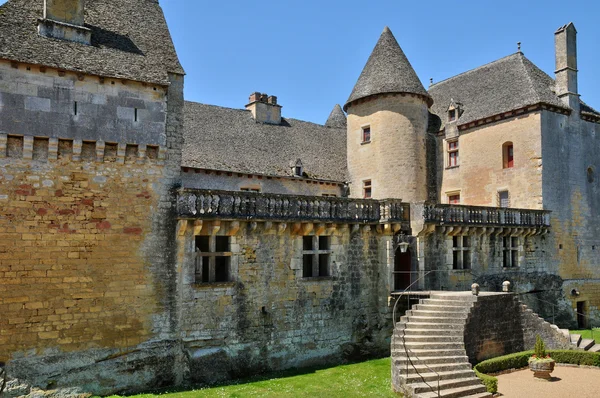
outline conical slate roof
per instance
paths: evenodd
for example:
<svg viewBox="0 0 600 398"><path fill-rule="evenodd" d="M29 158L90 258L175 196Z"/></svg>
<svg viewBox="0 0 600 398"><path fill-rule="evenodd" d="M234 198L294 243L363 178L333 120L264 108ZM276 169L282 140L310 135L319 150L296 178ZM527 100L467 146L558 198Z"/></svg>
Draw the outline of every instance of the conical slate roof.
<svg viewBox="0 0 600 398"><path fill-rule="evenodd" d="M346 116L339 104L336 104L334 108L330 114L325 124L326 127L335 128L347 128L347 121Z"/></svg>
<svg viewBox="0 0 600 398"><path fill-rule="evenodd" d="M430 103L431 99L389 28L385 27L358 80L344 107L346 111L350 103L356 100L377 94L388 93L409 93L421 95L427 98Z"/></svg>

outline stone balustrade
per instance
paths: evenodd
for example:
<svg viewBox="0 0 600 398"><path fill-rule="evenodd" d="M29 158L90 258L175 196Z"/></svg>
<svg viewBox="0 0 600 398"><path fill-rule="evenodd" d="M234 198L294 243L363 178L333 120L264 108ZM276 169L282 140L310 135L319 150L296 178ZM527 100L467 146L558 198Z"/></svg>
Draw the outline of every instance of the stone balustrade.
<svg viewBox="0 0 600 398"><path fill-rule="evenodd" d="M433 205L425 205L423 211L423 215L425 223L443 224L494 226L527 227L550 227L550 211L540 210L488 207L476 206L454 205L437 204Z"/></svg>
<svg viewBox="0 0 600 398"><path fill-rule="evenodd" d="M179 219L215 219L305 221L353 223L408 223L410 216L410 208L408 204L395 199L377 200L308 196L270 194L239 191L216 191L193 189L181 189L178 194L177 210Z"/></svg>

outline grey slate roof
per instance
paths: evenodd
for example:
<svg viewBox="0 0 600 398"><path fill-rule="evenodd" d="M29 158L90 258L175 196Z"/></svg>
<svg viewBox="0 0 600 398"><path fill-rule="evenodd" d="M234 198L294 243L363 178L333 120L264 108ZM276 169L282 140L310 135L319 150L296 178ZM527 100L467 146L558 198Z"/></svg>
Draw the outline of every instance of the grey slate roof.
<svg viewBox="0 0 600 398"><path fill-rule="evenodd" d="M292 119L282 119L281 125L269 125L255 122L250 111L239 109L233 109L191 102L185 102L183 159L182 166L188 167L278 176L292 176L290 165L300 158L305 172L311 178L342 182L347 181L346 160L346 129L331 128L308 122Z"/></svg>
<svg viewBox="0 0 600 398"><path fill-rule="evenodd" d="M85 0L85 27L92 29L92 46L48 38L38 35L37 30L38 19L43 17L43 0L10 0L0 7L0 58L108 77L120 78L159 84L168 84L168 72L183 73L161 8L156 0Z"/></svg>
<svg viewBox="0 0 600 398"><path fill-rule="evenodd" d="M389 28L387 26L382 33L361 74L349 98L344 106L344 110L347 110L349 104L356 100L377 94L388 93L411 93L429 97L417 75Z"/></svg>
<svg viewBox="0 0 600 398"><path fill-rule="evenodd" d="M429 91L434 100L434 104L431 108L431 112L437 115L441 120L440 129L444 127L447 120L446 112L452 100L461 104L461 114L457 123L460 125L484 118L538 103L544 103L567 109L565 105L559 100L554 91L555 81L519 52L430 86Z"/></svg>
<svg viewBox="0 0 600 398"><path fill-rule="evenodd" d="M347 125L347 118L340 105L336 104L333 109L328 118L325 124L325 127L336 128L341 128L346 129Z"/></svg>

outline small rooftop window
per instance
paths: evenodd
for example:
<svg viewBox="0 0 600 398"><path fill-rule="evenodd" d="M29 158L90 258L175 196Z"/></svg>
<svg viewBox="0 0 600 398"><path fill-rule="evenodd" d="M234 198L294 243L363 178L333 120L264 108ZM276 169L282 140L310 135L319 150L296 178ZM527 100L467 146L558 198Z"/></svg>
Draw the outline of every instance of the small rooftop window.
<svg viewBox="0 0 600 398"><path fill-rule="evenodd" d="M292 162L291 164L292 172L293 176L299 177L303 177L304 175L304 171L302 163L300 159L297 159L296 162Z"/></svg>
<svg viewBox="0 0 600 398"><path fill-rule="evenodd" d="M451 121L449 122L456 120L456 109L450 109L448 112L448 121Z"/></svg>

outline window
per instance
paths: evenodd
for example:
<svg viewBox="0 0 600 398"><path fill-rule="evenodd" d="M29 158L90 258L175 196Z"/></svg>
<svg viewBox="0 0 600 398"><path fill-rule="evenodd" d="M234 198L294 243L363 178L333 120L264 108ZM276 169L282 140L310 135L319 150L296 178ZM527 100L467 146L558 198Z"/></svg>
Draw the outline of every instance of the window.
<svg viewBox="0 0 600 398"><path fill-rule="evenodd" d="M205 283L226 282L231 281L230 268L231 253L230 248L230 237L226 236L196 236L196 251L195 274L195 283Z"/></svg>
<svg viewBox="0 0 600 398"><path fill-rule="evenodd" d="M297 159L295 162L291 162L290 167L291 165L293 177L294 176L299 177L302 177L304 174L303 165L301 159Z"/></svg>
<svg viewBox="0 0 600 398"><path fill-rule="evenodd" d="M76 100L74 103L73 112L75 116L78 115L78 104Z"/></svg>
<svg viewBox="0 0 600 398"><path fill-rule="evenodd" d="M337 197L337 195L336 194L332 194L324 193L323 192L322 197Z"/></svg>
<svg viewBox="0 0 600 398"><path fill-rule="evenodd" d="M448 121L451 122L455 120L456 120L456 109L450 109L448 112Z"/></svg>
<svg viewBox="0 0 600 398"><path fill-rule="evenodd" d="M303 276L304 278L329 276L329 267L331 252L331 236L303 236Z"/></svg>
<svg viewBox="0 0 600 398"><path fill-rule="evenodd" d="M460 204L460 194L458 193L456 194L454 194L448 195L448 203L451 204Z"/></svg>
<svg viewBox="0 0 600 398"><path fill-rule="evenodd" d="M240 191L251 192L260 192L260 188L254 187L242 187L241 186Z"/></svg>
<svg viewBox="0 0 600 398"><path fill-rule="evenodd" d="M456 140L457 141L452 141L448 142L448 167L455 167L459 165L458 141Z"/></svg>
<svg viewBox="0 0 600 398"><path fill-rule="evenodd" d="M587 179L588 183L593 183L594 181L594 170L592 166L589 166L587 170Z"/></svg>
<svg viewBox="0 0 600 398"><path fill-rule="evenodd" d="M453 269L457 270L464 269L470 269L471 265L470 236L453 236Z"/></svg>
<svg viewBox="0 0 600 398"><path fill-rule="evenodd" d="M371 133L370 126L366 126L362 128L362 143L369 143L371 140Z"/></svg>
<svg viewBox="0 0 600 398"><path fill-rule="evenodd" d="M503 267L507 268L518 267L518 237L505 236L503 239Z"/></svg>
<svg viewBox="0 0 600 398"><path fill-rule="evenodd" d="M138 108L134 108L134 121L137 122L138 120Z"/></svg>
<svg viewBox="0 0 600 398"><path fill-rule="evenodd" d="M499 207L506 208L510 207L509 192L510 191L502 191L498 192L498 203Z"/></svg>
<svg viewBox="0 0 600 398"><path fill-rule="evenodd" d="M512 142L508 142L504 144L503 145L503 168L512 168L514 165L514 150Z"/></svg>
<svg viewBox="0 0 600 398"><path fill-rule="evenodd" d="M372 187L371 180L367 180L363 181L363 198L365 198L367 199L372 197Z"/></svg>

